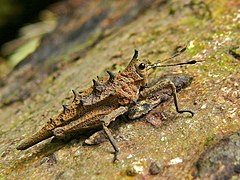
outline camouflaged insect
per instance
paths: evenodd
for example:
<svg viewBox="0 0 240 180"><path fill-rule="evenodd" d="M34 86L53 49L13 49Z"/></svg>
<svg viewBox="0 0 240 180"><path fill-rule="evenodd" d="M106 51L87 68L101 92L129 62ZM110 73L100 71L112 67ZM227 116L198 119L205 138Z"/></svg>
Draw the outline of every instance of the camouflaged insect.
<svg viewBox="0 0 240 180"><path fill-rule="evenodd" d="M68 106L63 105L63 110L55 119L50 119L44 127L27 139L22 142L17 148L19 150L24 150L44 140L53 136L57 138L63 138L69 134L73 134L80 131L83 134L93 129L103 129L107 136L115 151L114 160L118 160L119 149L116 142L108 128L109 124L122 114L126 114L129 118L134 119L139 117L147 113L167 98L173 96L177 113L189 112L193 117L193 112L188 110L179 110L176 91L177 91L175 84L181 88L187 84L189 84L189 79L178 80L182 77L174 78L167 78L161 80L149 87L147 85L147 71L154 67L161 67L158 63L147 66L146 62L138 59L138 52L136 49L134 55L128 66L123 71L118 73L115 75L109 71L106 72L110 75L108 79L99 81L93 80L93 86L85 91L79 93L73 92L74 96L72 104ZM193 64L193 62L189 63L183 63L186 64Z"/></svg>

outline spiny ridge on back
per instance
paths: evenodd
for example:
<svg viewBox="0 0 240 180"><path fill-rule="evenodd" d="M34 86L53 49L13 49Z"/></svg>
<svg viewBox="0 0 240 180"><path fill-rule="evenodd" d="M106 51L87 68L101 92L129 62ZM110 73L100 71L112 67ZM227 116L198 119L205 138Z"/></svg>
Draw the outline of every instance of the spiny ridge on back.
<svg viewBox="0 0 240 180"><path fill-rule="evenodd" d="M51 120L47 123L52 125L51 129L62 126L80 117L84 114L88 112L90 108L91 109L94 108L94 104L104 102L104 98L105 99L111 95L113 94L115 88L116 90L116 86L114 83L114 74L110 72L107 74L111 74L108 80L104 82L98 82L95 80L93 80L93 86L90 88L80 93L77 93L73 90L72 89L73 95L73 100L71 105L67 106L68 105L63 105L63 111L53 120Z"/></svg>
<svg viewBox="0 0 240 180"><path fill-rule="evenodd" d="M84 106L91 105L93 105L97 103L110 96L116 95L115 94L116 90L119 85L118 86L115 82L115 76L112 72L108 71L107 72L109 75L109 79L105 81L100 81L93 80L93 86L84 92L84 95L81 96L81 100L82 100Z"/></svg>

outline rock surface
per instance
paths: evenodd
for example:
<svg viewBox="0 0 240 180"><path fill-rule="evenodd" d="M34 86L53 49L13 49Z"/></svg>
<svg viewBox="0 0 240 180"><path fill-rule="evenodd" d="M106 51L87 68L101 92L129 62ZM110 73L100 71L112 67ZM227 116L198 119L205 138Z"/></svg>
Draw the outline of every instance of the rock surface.
<svg viewBox="0 0 240 180"><path fill-rule="evenodd" d="M90 179L118 179L133 176L137 178L157 178L162 177L171 179L175 177L186 179L209 177L226 177L239 178L240 155L239 150L240 114L240 88L239 37L240 5L237 0L203 1L151 1L115 1L109 4L104 1L82 1L69 12L60 16L56 29L49 34L44 36L35 52L22 61L0 84L0 132L1 136L0 145L0 174L2 179L77 179L81 178ZM199 64L172 68L158 69L151 74L150 81L168 72L175 73L183 72L191 75L193 79L191 86L179 93L180 108L193 110L196 115L192 118L184 114L176 114L172 101L165 103L162 108L166 118L160 126L153 126L142 119L125 122L114 122L112 126L120 149L120 162L113 164L113 149L108 141L95 146L83 146L86 136L66 142L47 140L25 151L19 151L15 149L21 140L35 132L43 126L50 117L56 116L61 109L61 104L68 104L72 99L71 89L80 90L90 86L93 78L106 75L106 70L118 71L124 68L130 59L134 49L138 49L140 53L140 58L147 59L152 62L169 57L176 48L188 44L186 52L175 59L177 63L193 59L203 61ZM217 163L224 153L227 160ZM224 168L231 172L224 176ZM203 165L209 162L215 166ZM223 152L220 147L230 150ZM224 166L224 162L228 162L228 166ZM230 143L224 143L227 138Z"/></svg>

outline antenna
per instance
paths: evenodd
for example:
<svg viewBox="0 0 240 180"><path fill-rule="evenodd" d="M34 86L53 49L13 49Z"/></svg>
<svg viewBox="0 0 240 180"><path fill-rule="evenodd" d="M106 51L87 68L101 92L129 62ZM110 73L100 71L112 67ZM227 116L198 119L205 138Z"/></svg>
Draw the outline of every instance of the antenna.
<svg viewBox="0 0 240 180"><path fill-rule="evenodd" d="M163 65L159 62L152 64L148 66L147 65L147 70L152 68L161 67L166 67L175 66L189 64L194 64L198 62L202 62L201 61L191 60L191 61L179 63L173 64L169 64Z"/></svg>
<svg viewBox="0 0 240 180"><path fill-rule="evenodd" d="M151 64L147 66L147 70L158 67L165 67L176 66L188 64L196 64L194 63L205 61L203 60L201 61L193 60L185 62L178 63L172 64L167 64L165 65L161 63L172 59L178 56L184 52L186 51L187 47L188 46L185 46L179 50L175 53L169 58L167 58L161 61L159 59L156 63L152 64Z"/></svg>

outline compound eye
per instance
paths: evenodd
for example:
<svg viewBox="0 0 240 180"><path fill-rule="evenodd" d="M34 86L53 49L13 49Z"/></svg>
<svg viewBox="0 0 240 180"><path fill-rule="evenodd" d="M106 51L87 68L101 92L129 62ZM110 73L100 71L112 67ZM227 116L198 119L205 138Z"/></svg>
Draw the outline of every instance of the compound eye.
<svg viewBox="0 0 240 180"><path fill-rule="evenodd" d="M142 63L137 67L141 70L144 70L145 69L145 65L146 64Z"/></svg>

